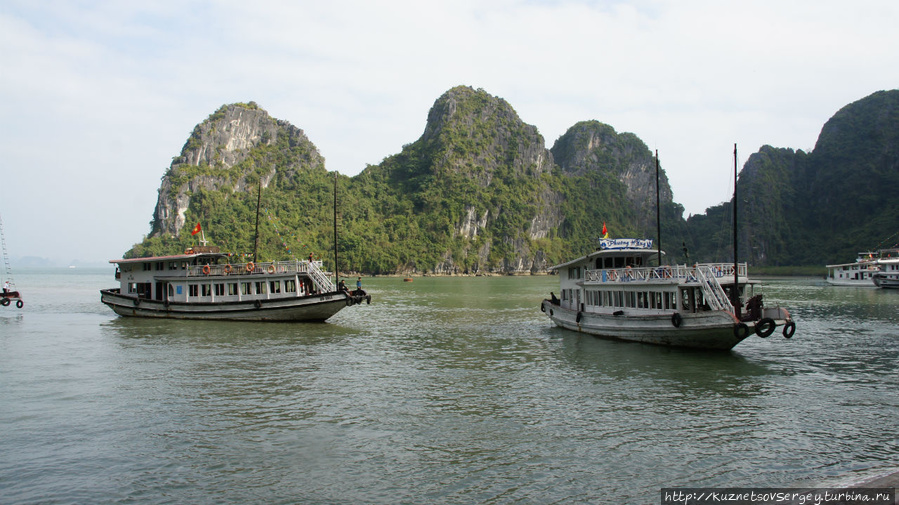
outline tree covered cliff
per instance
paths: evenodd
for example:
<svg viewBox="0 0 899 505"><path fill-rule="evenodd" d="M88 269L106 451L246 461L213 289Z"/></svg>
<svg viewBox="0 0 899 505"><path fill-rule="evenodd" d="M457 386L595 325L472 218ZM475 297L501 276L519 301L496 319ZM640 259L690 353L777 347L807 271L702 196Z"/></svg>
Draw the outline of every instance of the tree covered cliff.
<svg viewBox="0 0 899 505"><path fill-rule="evenodd" d="M253 251L254 222L261 183L259 260L315 256L332 262L334 181L337 185L340 269L376 274L401 273L477 274L542 272L552 265L592 250L604 222L616 236L655 236L655 158L635 133L617 133L612 126L595 121L577 122L548 149L537 128L522 121L509 103L480 89L461 86L449 90L433 103L422 137L353 178L327 172L324 159L302 130L272 117L254 103L225 105L198 125L163 177L149 235L125 255L173 254L198 242L189 232L199 221L209 242L238 255ZM749 157L739 177L741 259L757 265L807 265L846 259L897 228L897 91L876 93L839 111L824 127L813 153L765 147ZM691 261L731 258L731 202L708 209L705 214L683 220L683 207L675 202L663 168L660 179L664 245L670 261L685 261L683 243Z"/></svg>

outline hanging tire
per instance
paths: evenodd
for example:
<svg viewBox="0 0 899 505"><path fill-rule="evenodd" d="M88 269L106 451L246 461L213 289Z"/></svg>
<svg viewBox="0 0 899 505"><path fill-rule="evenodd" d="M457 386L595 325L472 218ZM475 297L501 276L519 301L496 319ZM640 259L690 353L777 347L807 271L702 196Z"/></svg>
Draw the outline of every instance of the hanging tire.
<svg viewBox="0 0 899 505"><path fill-rule="evenodd" d="M744 339L748 336L750 332L749 328L746 324L741 322L734 326L734 336L740 340Z"/></svg>
<svg viewBox="0 0 899 505"><path fill-rule="evenodd" d="M576 316L576 323L580 323L582 317L582 313L580 312L578 312Z"/></svg>
<svg viewBox="0 0 899 505"><path fill-rule="evenodd" d="M9 305L10 303L10 299L6 298L2 298L1 300L0 298L0 305L4 306L4 307Z"/></svg>
<svg viewBox="0 0 899 505"><path fill-rule="evenodd" d="M16 307L20 309L22 308L24 304L22 300L17 300L16 305Z"/></svg>
<svg viewBox="0 0 899 505"><path fill-rule="evenodd" d="M770 336L776 328L776 324L774 320L770 318L763 318L757 322L755 326L755 332L758 336L762 338L766 338Z"/></svg>
<svg viewBox="0 0 899 505"><path fill-rule="evenodd" d="M788 339L792 337L795 332L796 328L796 324L792 321L788 321L783 328L783 336Z"/></svg>
<svg viewBox="0 0 899 505"><path fill-rule="evenodd" d="M673 325L675 328L679 328L681 326L682 322L682 316L678 313L676 312L672 314L671 321Z"/></svg>

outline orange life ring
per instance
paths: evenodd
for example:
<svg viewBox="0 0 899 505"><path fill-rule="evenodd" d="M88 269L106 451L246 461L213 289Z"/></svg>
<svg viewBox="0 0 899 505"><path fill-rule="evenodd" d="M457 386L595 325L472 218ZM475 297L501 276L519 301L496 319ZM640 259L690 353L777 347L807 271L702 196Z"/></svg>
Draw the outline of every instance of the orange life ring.
<svg viewBox="0 0 899 505"><path fill-rule="evenodd" d="M231 264L227 264L224 268L224 273L227 274L231 274L232 272L232 268Z"/></svg>
<svg viewBox="0 0 899 505"><path fill-rule="evenodd" d="M208 275L209 274L211 270L209 265L204 265L203 269L203 273L206 275Z"/></svg>
<svg viewBox="0 0 899 505"><path fill-rule="evenodd" d="M276 270L274 265L270 265L268 268L268 272L271 273L275 273L275 269Z"/></svg>
<svg viewBox="0 0 899 505"><path fill-rule="evenodd" d="M245 267L246 271L249 272L253 272L255 268L255 266L253 262L248 262Z"/></svg>

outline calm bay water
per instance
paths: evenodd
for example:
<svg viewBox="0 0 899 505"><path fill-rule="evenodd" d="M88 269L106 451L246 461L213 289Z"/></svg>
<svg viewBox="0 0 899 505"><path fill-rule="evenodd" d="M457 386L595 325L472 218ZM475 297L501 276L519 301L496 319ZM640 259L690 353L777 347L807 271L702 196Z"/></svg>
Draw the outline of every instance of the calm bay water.
<svg viewBox="0 0 899 505"><path fill-rule="evenodd" d="M99 288L113 286L112 270L16 271L17 286L25 297L25 309L0 308L0 503L587 503L658 504L660 488L679 486L743 486L776 487L814 483L839 484L849 477L899 467L899 292L827 286L818 279L774 279L766 282L766 303L779 302L790 309L799 325L794 339L752 337L729 353L703 353L600 340L554 328L539 310L539 300L558 287L557 277L417 278L411 284L395 278L364 279L374 303L346 309L325 324L288 324L177 322L118 318L99 302Z"/></svg>

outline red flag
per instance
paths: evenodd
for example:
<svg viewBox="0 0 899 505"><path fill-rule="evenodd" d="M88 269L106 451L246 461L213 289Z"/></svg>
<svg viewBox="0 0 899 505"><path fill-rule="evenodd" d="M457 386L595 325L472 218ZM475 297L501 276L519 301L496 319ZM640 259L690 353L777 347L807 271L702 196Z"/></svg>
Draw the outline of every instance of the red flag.
<svg viewBox="0 0 899 505"><path fill-rule="evenodd" d="M608 233L605 221L603 224L602 232L603 238L608 238Z"/></svg>
<svg viewBox="0 0 899 505"><path fill-rule="evenodd" d="M194 229L192 230L191 234L192 236L197 234L198 233L202 230L200 223L198 222Z"/></svg>

